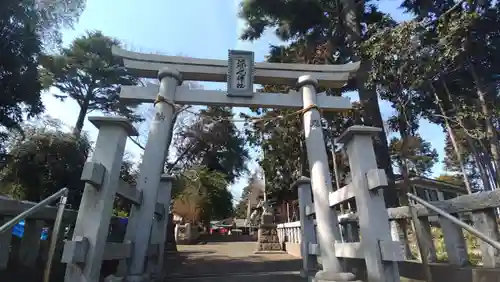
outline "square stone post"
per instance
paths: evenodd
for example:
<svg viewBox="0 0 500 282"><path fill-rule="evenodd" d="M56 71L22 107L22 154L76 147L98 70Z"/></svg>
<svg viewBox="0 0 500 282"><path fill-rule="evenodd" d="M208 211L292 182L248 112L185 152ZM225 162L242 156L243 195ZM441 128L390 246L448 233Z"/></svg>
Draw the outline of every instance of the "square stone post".
<svg viewBox="0 0 500 282"><path fill-rule="evenodd" d="M157 202L158 190L165 160L167 145L170 140L170 131L174 109L174 98L176 89L182 82L182 77L178 71L168 68L164 68L158 72L158 78L160 81L160 86L158 95L154 105L156 113L151 123L146 146L140 168L140 172L136 187L142 194L142 205L131 207L137 220L133 222L136 229L133 248L132 257L130 261L130 272L127 281L132 282L143 281L144 270L155 208Z"/></svg>
<svg viewBox="0 0 500 282"><path fill-rule="evenodd" d="M293 184L299 188L298 189L299 208L300 220L301 242L300 242L302 261L303 259L303 268L300 274L304 277L309 277L312 271L316 269L317 264L317 260L316 255L309 255L309 244L317 244L317 242L313 218L308 216L306 211L308 207L312 207L313 201L312 203L311 191L310 178L302 177Z"/></svg>
<svg viewBox="0 0 500 282"><path fill-rule="evenodd" d="M364 126L351 126L338 138L337 142L345 145L352 174L352 181L359 219L362 249L365 256L365 260L368 276L368 282L393 282L400 281L398 267L396 262L382 260L382 254L381 249L384 245L393 243L391 237L389 219L384 200L383 191L380 187L370 187L369 183L376 182L374 179L369 179L371 174L378 169L373 145L372 136L375 136L382 130L379 128Z"/></svg>
<svg viewBox="0 0 500 282"><path fill-rule="evenodd" d="M164 258L167 229L169 218L168 214L169 214L171 198L172 181L174 180L174 177L166 174L163 174L161 177L159 189L158 190L157 203L163 205L165 211L165 215L161 218L154 220L152 225L151 240L150 238L151 244L158 244L158 253L154 259L148 259L147 263L148 265L148 271L156 278L162 278L157 276L163 276L162 270Z"/></svg>
<svg viewBox="0 0 500 282"><path fill-rule="evenodd" d="M68 262L65 277L65 282L98 282L101 268L102 260L110 223L115 195L118 188L120 171L122 165L127 136L137 136L137 132L128 119L121 117L89 117L89 121L100 130L97 139L91 162L86 163L81 176L86 182L77 218L72 241L78 241L85 242L86 248L84 264ZM70 254L72 242L66 242L64 254L68 257L76 256L79 254Z"/></svg>
<svg viewBox="0 0 500 282"><path fill-rule="evenodd" d="M173 181L175 178L174 176L166 174L162 174L160 182L160 185L158 193L158 203L162 203L164 205L165 211L164 221L161 226L162 230L161 229L162 234L160 234L160 238L161 250L164 250L166 243L166 239L167 229L169 221L169 217L171 201L172 187Z"/></svg>
<svg viewBox="0 0 500 282"><path fill-rule="evenodd" d="M20 263L24 266L31 267L35 266L37 259L39 255L41 239L41 233L45 223L43 220L37 220L27 219L25 221L24 234L21 240L21 245L19 251L19 259Z"/></svg>
<svg viewBox="0 0 500 282"><path fill-rule="evenodd" d="M0 270L3 270L7 268L9 260L10 252L10 247L12 240L12 235L13 227L0 234ZM0 216L0 226L10 221L13 218L10 216Z"/></svg>

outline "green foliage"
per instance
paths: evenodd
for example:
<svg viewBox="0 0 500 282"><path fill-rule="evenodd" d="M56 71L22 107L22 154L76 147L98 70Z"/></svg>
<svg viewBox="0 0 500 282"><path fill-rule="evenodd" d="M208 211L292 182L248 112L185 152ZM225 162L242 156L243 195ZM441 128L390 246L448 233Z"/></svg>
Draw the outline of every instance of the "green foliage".
<svg viewBox="0 0 500 282"><path fill-rule="evenodd" d="M120 171L120 178L126 182L130 184L135 186L139 173L139 172L134 166L134 162L126 155L125 155ZM131 202L121 197L115 197L114 204L114 214L121 217L125 217L129 214L131 207Z"/></svg>
<svg viewBox="0 0 500 282"><path fill-rule="evenodd" d="M397 138L392 138L390 142L390 153L392 162L400 168L403 161L405 160L408 171L410 175L427 176L431 174L433 166L438 160L438 154L436 150L432 148L430 143L424 140L418 135L414 136L407 137L407 143L404 152L402 150L402 141Z"/></svg>
<svg viewBox="0 0 500 282"><path fill-rule="evenodd" d="M6 0L2 3L2 8L0 12L0 37L3 41L0 45L0 100L0 145L7 139L7 133L15 130L21 132L21 125L25 120L38 115L44 110L40 95L42 87L39 77L38 66L44 43L46 47L55 46L60 42L60 35L59 31L61 27L69 27L77 20L85 5L85 0L68 1L56 1L50 4L46 1L30 1ZM2 144L0 147L0 154L2 159L5 152Z"/></svg>
<svg viewBox="0 0 500 282"><path fill-rule="evenodd" d="M121 44L118 40L106 36L97 30L74 40L68 48L63 48L59 54L55 55L44 56L41 61L44 71L44 80L47 87L52 86L57 88L62 94L54 94L63 101L69 97L77 102L80 107L80 112L75 127L75 133L81 132L86 114L92 111L98 110L106 114L113 113L118 113L127 117L134 122L143 120L141 116L134 113L134 109L119 101L120 85L134 85L138 83L138 79L130 74L122 65L120 59L112 55L112 46Z"/></svg>
<svg viewBox="0 0 500 282"><path fill-rule="evenodd" d="M179 128L173 143L178 153L175 170L180 175L174 183L172 193L175 199L173 211L190 221L194 222L200 221L206 224L211 220L220 220L233 215L234 211L232 200L232 195L228 189L228 185L246 172L245 162L248 158L248 152L245 146L246 139L239 132L232 120L233 114L230 107L208 107L196 113L195 117Z"/></svg>
<svg viewBox="0 0 500 282"><path fill-rule="evenodd" d="M458 129L454 131L455 135L458 145L462 150L459 152L462 160L462 164L465 168L470 185L471 183L471 188L476 189L480 189L482 185L480 169L480 165L474 155L473 152L474 149L468 141L463 130ZM444 166L446 170L452 173L456 173L460 175L463 173L461 169L457 154L454 149L451 142L450 136L448 135L445 140L445 147ZM464 182L462 178L461 184L464 185ZM475 139L473 142L477 142Z"/></svg>
<svg viewBox="0 0 500 282"><path fill-rule="evenodd" d="M463 231L467 249L468 255L470 263L475 266L480 265L482 259L480 253L479 239L467 231ZM442 229L437 227L431 227L431 232L436 252L437 262L448 262L448 256L446 252L446 247L443 234ZM417 242L415 237L413 233L411 233L409 238L410 250L414 257L419 257L419 252Z"/></svg>
<svg viewBox="0 0 500 282"><path fill-rule="evenodd" d="M239 200L234 209L234 217L237 218L245 218L247 217L248 207L248 201L247 197L250 191L250 186L245 186L242 191L242 193Z"/></svg>
<svg viewBox="0 0 500 282"><path fill-rule="evenodd" d="M258 162L266 174L266 192L270 195L284 198L296 195L293 191L288 190L292 183L301 176L301 167L305 168L306 158L302 144L303 136L300 116L296 116L286 119L269 122L247 123L247 125L252 125L252 129L247 129L246 131L250 141L250 144L260 146L264 157ZM289 115L294 111L290 110L255 110L265 118L275 117L279 115Z"/></svg>
<svg viewBox="0 0 500 282"><path fill-rule="evenodd" d="M195 222L201 221L206 224L211 220L218 220L226 218L233 214L232 197L231 193L227 190L228 184L226 175L213 171L205 167L198 167L186 170L176 179L175 187L182 187L182 191L177 193L173 208L174 212L178 214L188 221Z"/></svg>
<svg viewBox="0 0 500 282"><path fill-rule="evenodd" d="M37 27L37 31L44 42L46 47L51 48L58 47L62 42L62 35L60 31L63 28L72 28L73 26L78 20L86 5L86 0L63 1L49 2L44 1L22 0L17 3L24 3L21 5L33 5L36 10L38 19L36 23Z"/></svg>
<svg viewBox="0 0 500 282"><path fill-rule="evenodd" d="M436 178L436 180L445 182L453 184L458 186L465 187L464 180L460 175L444 174L442 174Z"/></svg>
<svg viewBox="0 0 500 282"><path fill-rule="evenodd" d="M297 190L290 190L291 185L301 176L308 176L309 172L305 144L305 137L303 132L302 115L295 110L277 109L252 109L253 113L263 119L256 122L252 120L252 116L242 115L247 121L245 125L245 133L251 145L260 147L262 151L262 159L258 162L265 172L266 180L266 190L270 197L275 197L278 202L297 198ZM337 114L325 113L323 120L324 135L326 148L333 148L333 138L338 137L347 127L356 123L356 116L360 111L355 111L353 116L342 116ZM267 58L267 62L297 63L305 59L293 43L290 47L275 46L271 47L271 55ZM341 170L341 182L344 182L346 174L348 173L346 160L340 154L336 154L337 167ZM259 91L277 93L287 93L291 88L280 85L266 85ZM333 172L333 162L330 149L328 151L330 166ZM332 95L338 95L334 89L321 89ZM321 56L311 58L314 60L321 60Z"/></svg>
<svg viewBox="0 0 500 282"><path fill-rule="evenodd" d="M5 166L0 172L0 181L5 193L21 199L38 202L66 186L70 190L68 202L73 208L77 208L81 199L84 183L79 179L90 148L90 144L85 134L78 138L71 134L63 132L56 128L27 126L23 129L27 137L11 136L8 152L10 156Z"/></svg>
<svg viewBox="0 0 500 282"><path fill-rule="evenodd" d="M498 131L499 127L498 102L498 63L499 59L497 49L500 38L498 31L500 24L500 5L493 1L476 1L472 0L458 3L451 1L404 1L402 7L417 14L415 18L389 29L380 30L364 43L365 54L373 62L370 82L379 92L381 96L394 102L397 109L404 108L400 113L410 118L407 122L415 126L415 118L424 117L435 123L442 125L447 133L455 135L457 147L452 146L451 137L447 136L446 156L445 163L448 170L467 176L472 188L487 189L498 186L500 178L500 160Z"/></svg>
<svg viewBox="0 0 500 282"><path fill-rule="evenodd" d="M2 39L2 44L0 44L0 115L0 141L4 141L7 137L7 132L14 130L21 131L21 125L27 115L28 118L36 116L44 110L40 97L41 86L38 76L37 65L38 67L38 58L41 53L41 46L42 42L37 30L37 23L39 20L35 7L27 3L13 0L2 1L2 8L0 12L0 36ZM0 151L3 151L1 145Z"/></svg>
<svg viewBox="0 0 500 282"><path fill-rule="evenodd" d="M113 209L113 216L125 218L129 216L129 213L126 211L118 209Z"/></svg>
<svg viewBox="0 0 500 282"><path fill-rule="evenodd" d="M248 22L247 28L242 33L241 38L245 40L254 40L260 38L266 28L271 27L275 28L275 32L278 37L283 40L295 39L297 35L304 35L309 33L313 36L320 36L319 30L331 25L330 18L324 16L325 11L328 7L320 2L336 2L334 1L276 1L272 2L266 1L242 1L241 7L240 16ZM310 32L310 26L318 27L317 31Z"/></svg>
<svg viewBox="0 0 500 282"><path fill-rule="evenodd" d="M289 42L288 46L278 48L271 46L271 58L267 61L283 61L278 57L288 57L288 61L310 64L340 64L360 60L364 63L356 77L350 81L344 90L358 90L360 99L362 119L357 120L371 126L383 127L383 121L381 117L376 91L365 84L370 64L368 60L361 60L361 42L371 36L375 30L362 31L361 26L378 26L379 28L394 25L393 21L387 16L382 13L367 0L360 4L354 1L313 0L309 1L293 0L284 1L247 0L242 3L240 15L248 25L240 37L245 40L254 40L261 37L265 29L272 29L278 37ZM392 181L393 175L388 153L385 133L381 133L376 142L376 151L378 164L387 171ZM395 189L384 189L387 205L392 206L396 205ZM288 147L297 150L301 147L296 143ZM330 91L327 93L339 95L338 91ZM333 127L334 122L325 127L329 129Z"/></svg>
<svg viewBox="0 0 500 282"><path fill-rule="evenodd" d="M190 167L203 166L211 171L223 174L227 182L231 183L238 177L246 172L245 162L248 158L248 152L245 146L245 137L241 136L235 125L231 120L233 115L230 107L209 107L200 111L191 123L180 130L176 135L175 146L178 152L186 152L182 157L181 167Z"/></svg>

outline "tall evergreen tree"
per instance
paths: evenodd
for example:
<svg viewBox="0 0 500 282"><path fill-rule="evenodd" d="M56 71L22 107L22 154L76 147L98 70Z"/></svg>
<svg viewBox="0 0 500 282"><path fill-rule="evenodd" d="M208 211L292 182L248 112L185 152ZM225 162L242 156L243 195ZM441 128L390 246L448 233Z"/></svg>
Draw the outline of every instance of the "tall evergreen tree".
<svg viewBox="0 0 500 282"><path fill-rule="evenodd" d="M291 41L301 58L303 63L314 64L334 64L361 61L362 65L354 80L349 83L347 90L358 90L363 117L364 124L383 128L383 121L381 117L376 91L366 83L371 66L370 61L362 57L361 42L367 39L372 33L362 31L361 26L376 25L380 27L389 26L393 24L391 20L366 1L362 2L352 1L325 1L321 0L307 1L279 1L249 0L242 3L240 15L248 24L241 37L246 40L254 40L260 38L266 28L272 28L281 40ZM378 164L386 170L392 185L394 180L388 152L388 146L385 132L382 132L375 142L377 159ZM386 203L390 206L397 205L396 189L384 189Z"/></svg>
<svg viewBox="0 0 500 282"><path fill-rule="evenodd" d="M227 182L232 183L237 178L246 172L246 161L249 156L245 144L246 140L231 120L233 116L231 108L227 107L209 107L200 111L196 115L192 122L187 125L176 134L175 146L178 152L184 153L179 164L184 167L203 166L212 171L221 173L225 175Z"/></svg>
<svg viewBox="0 0 500 282"><path fill-rule="evenodd" d="M106 36L98 31L94 31L75 39L69 47L61 50L60 54L44 56L42 60L42 65L46 74L45 79L46 85L56 87L62 94L55 94L55 96L63 100L69 97L77 102L80 109L74 129L74 133L78 135L82 130L86 116L89 112L97 110L106 113L119 113L134 121L141 121L142 117L134 113L134 108L119 102L120 85L133 85L138 83L137 78L131 75L121 64L120 59L112 55L112 46L121 44L118 40Z"/></svg>
<svg viewBox="0 0 500 282"><path fill-rule="evenodd" d="M250 186L246 185L243 189L239 200L234 209L235 212L234 215L235 218L244 218L246 219L248 215L248 197L250 190Z"/></svg>
<svg viewBox="0 0 500 282"><path fill-rule="evenodd" d="M406 169L409 176L429 176L432 172L433 166L438 162L438 154L436 150L432 148L430 142L423 140L421 136L417 135L408 138L403 151L403 143L401 139L393 138L390 141L390 152L393 165L396 166L399 171ZM402 165L404 161L405 165Z"/></svg>
<svg viewBox="0 0 500 282"><path fill-rule="evenodd" d="M4 0L0 12L0 37L2 41L0 47L0 162L3 162L5 150L2 144L7 137L7 133L13 130L21 131L25 118L31 118L41 113L44 109L41 99L42 84L39 79L39 73L38 66L43 47L57 46L60 41L60 35L59 31L61 27L69 27L77 20L85 5L85 0L68 1L57 1L48 5L48 1L17 0Z"/></svg>
<svg viewBox="0 0 500 282"><path fill-rule="evenodd" d="M220 220L229 217L234 214L233 197L227 187L246 172L246 161L249 157L244 138L240 133L232 120L233 116L231 108L227 107L208 107L196 113L194 118L179 129L172 144L178 153L175 169L180 175L174 186L177 196L174 203L174 211L185 214L191 220L199 220L207 224L212 220L216 219Z"/></svg>
<svg viewBox="0 0 500 282"><path fill-rule="evenodd" d="M490 1L469 1L465 2L441 1L436 2L422 1L404 1L402 6L416 15L415 19L401 24L394 28L380 31L365 43L368 54L374 64L372 79L378 85L382 84L387 93L398 95L401 90L415 94L411 101L417 106L412 108L432 121L443 125L452 144L457 158L464 154L461 150L468 148L476 160L484 186L498 186L499 172L498 132L498 114L495 110L498 104L497 83L498 64L493 63L499 60L496 49L498 39L499 9L498 3ZM460 130L464 130L467 146L458 146L459 141L456 137ZM467 178L465 164L466 160L459 160L463 177ZM467 186L469 181L465 179Z"/></svg>

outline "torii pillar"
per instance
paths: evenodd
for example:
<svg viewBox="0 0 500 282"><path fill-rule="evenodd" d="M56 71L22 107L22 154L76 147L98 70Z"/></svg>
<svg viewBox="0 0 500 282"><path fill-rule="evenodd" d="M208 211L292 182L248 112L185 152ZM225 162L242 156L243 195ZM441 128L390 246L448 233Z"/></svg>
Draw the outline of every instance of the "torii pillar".
<svg viewBox="0 0 500 282"><path fill-rule="evenodd" d="M338 259L335 255L335 251L333 243L341 239L337 216L330 211L329 199L329 195L333 190L325 145L320 113L315 107L317 105L316 90L318 86L318 81L309 75L305 75L298 78L298 87L302 95L304 109L310 108L303 115L303 121L308 160L311 177L310 176L314 202L314 206L316 213L318 241L323 261L323 269L327 271L338 272L343 272Z"/></svg>
<svg viewBox="0 0 500 282"><path fill-rule="evenodd" d="M147 252L149 244L155 206L157 201L158 189L167 151L167 145L170 138L170 129L172 125L172 119L174 112L174 99L177 86L182 83L182 78L179 72L171 68L163 68L158 73L158 78L160 82L159 92L154 103L155 111L155 115L151 123L147 141L142 159L139 176L136 187L142 194L142 204L136 208L137 224L133 247L132 257L130 261L129 273L127 275L127 281L132 282L136 282L143 281L144 277L145 261L147 257Z"/></svg>

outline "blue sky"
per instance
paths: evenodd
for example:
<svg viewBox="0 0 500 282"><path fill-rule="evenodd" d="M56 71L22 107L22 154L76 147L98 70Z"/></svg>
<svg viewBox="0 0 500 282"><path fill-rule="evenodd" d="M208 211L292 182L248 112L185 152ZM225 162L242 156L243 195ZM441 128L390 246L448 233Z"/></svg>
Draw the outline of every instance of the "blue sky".
<svg viewBox="0 0 500 282"><path fill-rule="evenodd" d="M214 0L210 1L192 0L177 1L173 0L121 0L118 5L115 1L87 0L87 6L79 21L72 30L64 30L63 35L64 44L68 44L76 37L83 35L86 30L100 30L106 35L114 37L124 42L127 48L142 52L160 53L170 55L180 55L201 58L226 59L228 49L249 50L255 52L256 61L263 61L268 52L268 44L278 44L279 40L270 32L257 42L243 42L238 39L241 30L244 26L243 22L237 18L237 12L239 0ZM61 120L70 127L75 124L78 112L78 107L75 102L69 100L63 103L55 99L50 95L44 95L43 100L46 106L48 115ZM420 134L427 140L431 142L434 148L438 150L441 160L443 155L444 139L442 131L439 127L422 120ZM398 21L408 18L397 9L399 1L382 1L381 9L392 14ZM229 188L235 197L239 198L242 189L246 184L246 179L242 178ZM137 159L141 155L141 150L129 140L126 150ZM87 120L83 128L89 133L92 140L96 140L97 132ZM381 102L382 115L386 118L391 115L391 108L387 103ZM225 88L223 84L213 83L203 83L204 89L221 89ZM435 166L435 175L439 175L442 171L442 164ZM250 161L249 169L255 168L255 161ZM353 92L350 96L356 101L357 95ZM234 108L235 113L246 109ZM259 155L254 152L251 157L255 158ZM143 107L152 107L151 104Z"/></svg>

